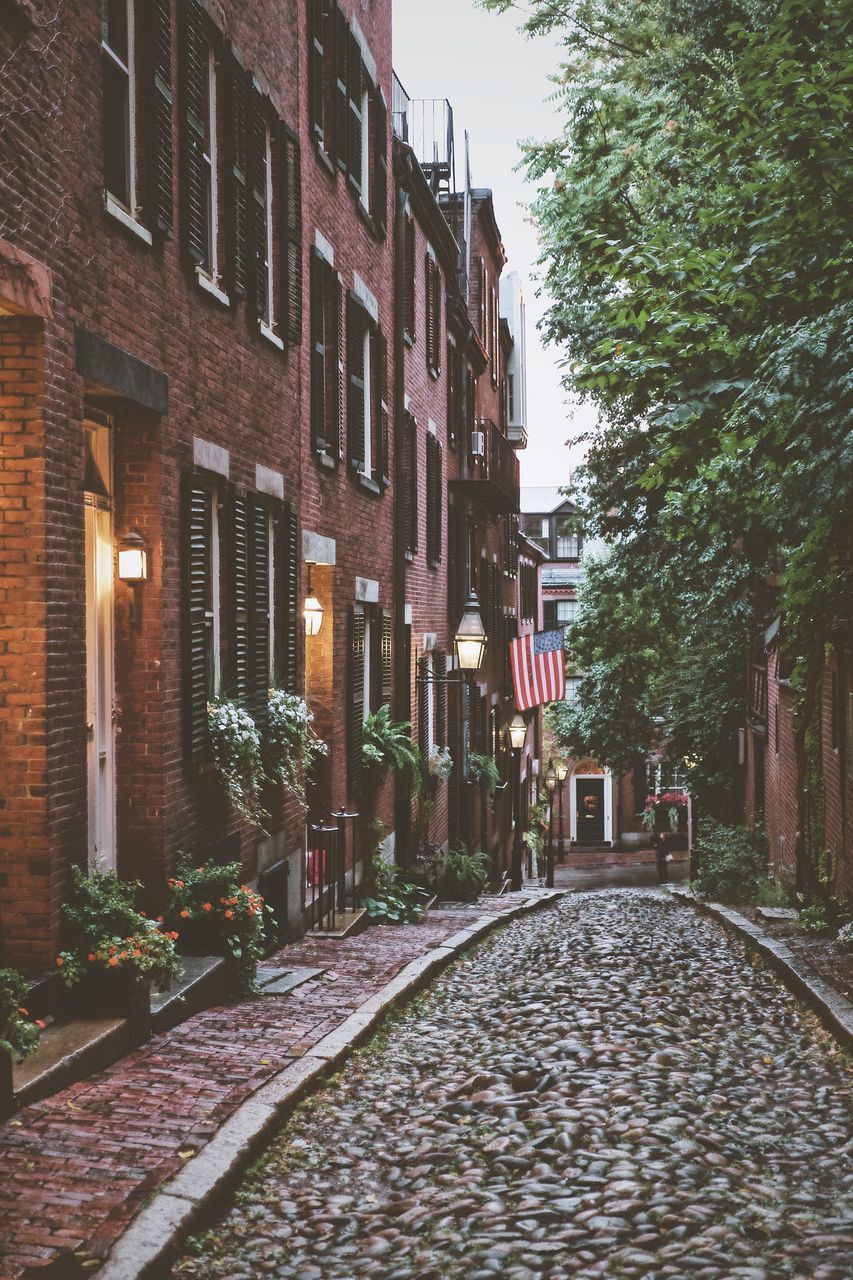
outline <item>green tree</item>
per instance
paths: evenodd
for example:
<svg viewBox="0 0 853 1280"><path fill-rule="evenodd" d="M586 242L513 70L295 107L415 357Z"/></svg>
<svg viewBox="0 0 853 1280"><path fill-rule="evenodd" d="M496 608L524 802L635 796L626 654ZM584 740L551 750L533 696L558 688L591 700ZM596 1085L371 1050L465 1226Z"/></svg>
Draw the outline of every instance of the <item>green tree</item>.
<svg viewBox="0 0 853 1280"><path fill-rule="evenodd" d="M672 749L700 756L699 785L718 798L732 784L731 757L749 632L773 608L785 613L784 635L807 723L819 714L817 690L827 646L838 645L851 630L851 520L853 506L851 218L853 190L848 156L852 90L849 66L853 11L840 0L721 0L530 0L525 29L560 33L565 54L555 82L562 126L558 138L524 147L525 164L539 191L533 209L541 233L543 281L552 300L544 332L566 352L566 383L599 411L578 498L589 527L611 542L611 567L588 581L586 614L603 622L609 607L595 592L623 589L608 611L626 619L608 660L615 693L604 687L600 642L584 622L572 638L590 697L633 701L625 733L611 731L612 761L617 764L653 707L667 719ZM668 636L640 689L633 655L648 648L651 613L641 595L643 582L655 583L659 628ZM572 729L599 743L593 709L581 709ZM804 730L800 740L801 772L806 773ZM511 8L504 0L485 0L492 9Z"/></svg>

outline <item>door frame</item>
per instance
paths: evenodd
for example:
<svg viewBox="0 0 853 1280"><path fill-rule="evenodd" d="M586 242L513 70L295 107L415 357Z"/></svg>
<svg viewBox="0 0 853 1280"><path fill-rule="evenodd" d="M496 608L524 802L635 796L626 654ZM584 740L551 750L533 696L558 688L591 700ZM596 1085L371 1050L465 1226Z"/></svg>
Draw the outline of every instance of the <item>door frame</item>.
<svg viewBox="0 0 853 1280"><path fill-rule="evenodd" d="M577 809L578 799L576 781L597 780L603 782L604 802L604 832L603 843L613 845L613 799L612 776L610 769L606 768L603 772L575 774L571 775L570 802L570 839L573 844L577 842Z"/></svg>
<svg viewBox="0 0 853 1280"><path fill-rule="evenodd" d="M97 862L101 870L115 870L117 866L117 780L115 702L116 697L115 644L114 519L112 497L85 491L84 496L84 606L86 673L85 697L87 818L87 856L89 862ZM103 776L99 767L101 753L104 761ZM99 423L92 424L100 429L110 430ZM96 614L91 614L94 596ZM110 464L109 488L112 489ZM93 655L93 634L96 651Z"/></svg>

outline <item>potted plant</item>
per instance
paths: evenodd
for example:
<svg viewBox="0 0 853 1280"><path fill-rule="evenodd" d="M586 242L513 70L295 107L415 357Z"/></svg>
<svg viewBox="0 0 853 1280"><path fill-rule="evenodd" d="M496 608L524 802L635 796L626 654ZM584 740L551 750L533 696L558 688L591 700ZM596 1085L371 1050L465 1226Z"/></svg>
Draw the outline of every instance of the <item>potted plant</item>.
<svg viewBox="0 0 853 1280"><path fill-rule="evenodd" d="M223 955L228 963L229 987L234 998L244 998L254 994L257 963L264 953L265 921L270 916L262 897L241 881L240 863L194 865L191 856L182 851L178 856L176 876L169 880L169 893L163 921L167 929L176 932L179 950L185 954Z"/></svg>
<svg viewBox="0 0 853 1280"><path fill-rule="evenodd" d="M490 807L500 783L500 775L496 763L492 757L473 752L468 756L468 780L471 785L480 789Z"/></svg>
<svg viewBox="0 0 853 1280"><path fill-rule="evenodd" d="M119 880L114 873L91 869L88 876L79 868L72 869L72 889L63 910L63 929L66 945L55 960L67 987L75 993L76 1009L129 1019L132 1048L144 1042L150 1034L150 991L152 984L162 991L168 988L180 971L174 935L160 929L158 923L147 918L136 906L136 898L141 888L140 882Z"/></svg>
<svg viewBox="0 0 853 1280"><path fill-rule="evenodd" d="M272 779L279 781L287 792L295 798L303 808L307 809L304 780L316 758L328 754L328 746L312 730L313 715L303 698L279 688L270 688L268 698L268 716L266 729L262 741L262 753L264 772Z"/></svg>
<svg viewBox="0 0 853 1280"><path fill-rule="evenodd" d="M363 726L362 749L362 762L370 783L375 787L380 786L390 768L413 778L417 777L420 760L420 754L416 745L411 740L411 722L393 722L390 717L390 707L384 703L376 712L369 715Z"/></svg>
<svg viewBox="0 0 853 1280"><path fill-rule="evenodd" d="M426 766L429 777L441 782L447 781L451 775L454 765L453 760L448 748L433 745L427 757Z"/></svg>
<svg viewBox="0 0 853 1280"><path fill-rule="evenodd" d="M31 1018L25 1006L28 989L26 981L16 969L0 968L0 1121L13 1114L15 1109L12 1075L13 1062L22 1060L34 1053L38 1045L40 1032L45 1024L40 1020Z"/></svg>
<svg viewBox="0 0 853 1280"><path fill-rule="evenodd" d="M269 780L264 770L262 757L261 736L253 717L236 703L227 699L218 699L208 704L208 724L213 756L214 769L230 804L249 822L266 834L264 825L270 817L261 803L262 788Z"/></svg>
<svg viewBox="0 0 853 1280"><path fill-rule="evenodd" d="M688 799L687 793L668 791L663 793L650 795L646 798L642 824L646 831L668 831L675 833L685 830Z"/></svg>
<svg viewBox="0 0 853 1280"><path fill-rule="evenodd" d="M487 858L482 852L472 852L460 844L450 848L444 856L441 885L441 895L445 900L456 901L475 901L487 881Z"/></svg>

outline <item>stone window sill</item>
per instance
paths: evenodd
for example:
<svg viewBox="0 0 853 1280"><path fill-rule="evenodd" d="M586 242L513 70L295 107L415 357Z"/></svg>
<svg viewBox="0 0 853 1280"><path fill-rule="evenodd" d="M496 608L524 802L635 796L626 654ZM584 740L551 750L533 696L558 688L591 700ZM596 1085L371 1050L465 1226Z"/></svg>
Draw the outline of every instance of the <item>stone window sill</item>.
<svg viewBox="0 0 853 1280"><path fill-rule="evenodd" d="M196 266L195 271L197 283L201 289L207 293L226 308L230 307L230 299L226 293L221 289L213 278L199 266Z"/></svg>
<svg viewBox="0 0 853 1280"><path fill-rule="evenodd" d="M284 351L284 342L266 322L259 321L259 331L262 337L278 349Z"/></svg>
<svg viewBox="0 0 853 1280"><path fill-rule="evenodd" d="M150 247L153 243L153 238L149 230L130 213L109 191L104 191L104 207L108 214Z"/></svg>

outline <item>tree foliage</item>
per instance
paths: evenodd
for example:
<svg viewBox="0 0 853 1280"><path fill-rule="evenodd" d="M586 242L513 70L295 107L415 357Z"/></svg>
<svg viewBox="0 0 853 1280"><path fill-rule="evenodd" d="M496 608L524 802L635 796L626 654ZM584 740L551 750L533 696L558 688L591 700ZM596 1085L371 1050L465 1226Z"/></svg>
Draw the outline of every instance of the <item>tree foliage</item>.
<svg viewBox="0 0 853 1280"><path fill-rule="evenodd" d="M728 785L719 763L732 748L749 628L777 607L785 614L785 640L803 696L814 690L826 650L851 632L853 465L851 345L853 317L850 51L853 10L838 0L530 0L525 25L529 32L555 31L562 39L563 64L554 79L562 126L557 138L524 147L526 169L540 191L533 206L541 237L543 281L551 299L545 334L565 351L566 384L597 407L599 419L577 495L588 524L612 545L606 566L589 574L583 618L570 637L574 658L586 674L580 691L608 709L558 713L568 736L580 734L618 765L653 713L666 716L675 749L698 757L703 785L713 792ZM646 658L645 679L637 673L637 654ZM504 0L485 0L489 8L511 8Z"/></svg>

